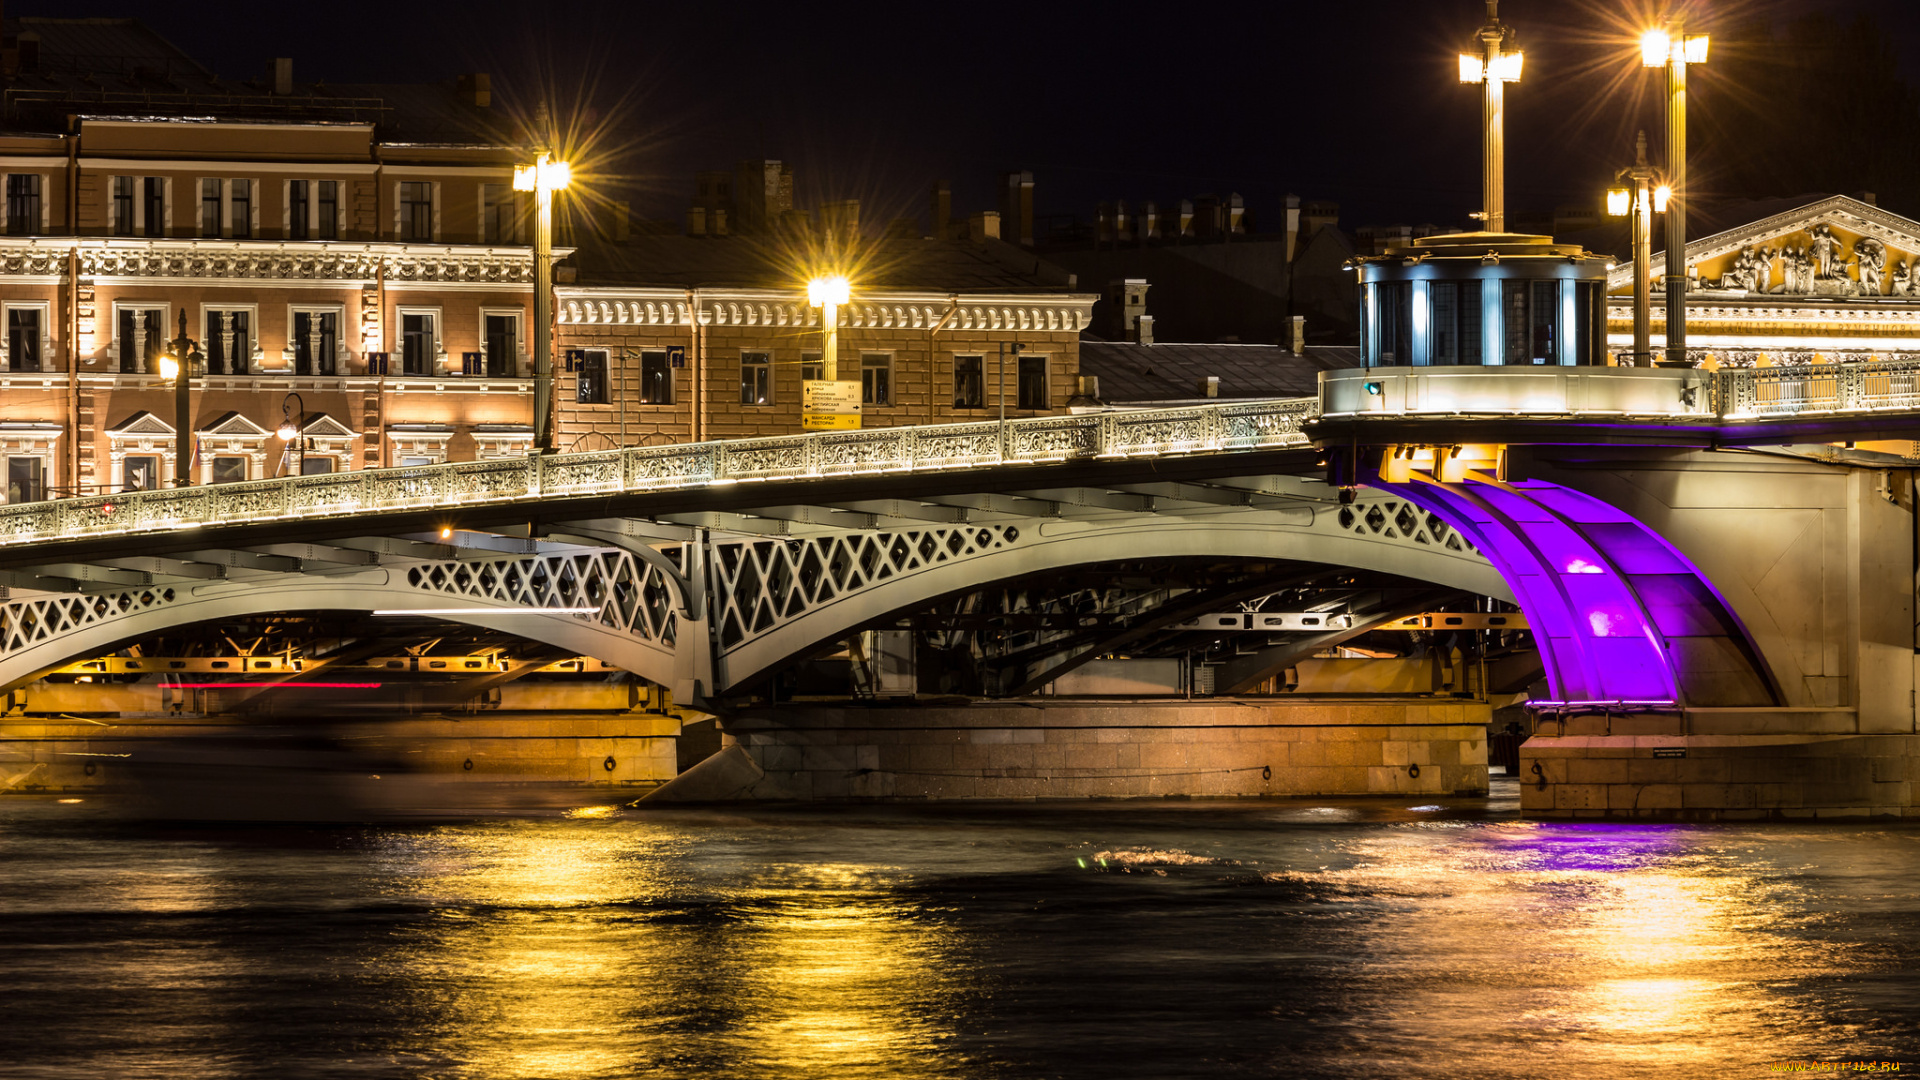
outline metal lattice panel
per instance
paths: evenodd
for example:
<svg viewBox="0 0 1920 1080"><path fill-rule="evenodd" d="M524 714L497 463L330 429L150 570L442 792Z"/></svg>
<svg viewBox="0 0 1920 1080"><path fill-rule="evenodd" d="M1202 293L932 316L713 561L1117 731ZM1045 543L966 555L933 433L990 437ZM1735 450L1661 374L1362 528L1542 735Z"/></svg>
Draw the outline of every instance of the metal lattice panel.
<svg viewBox="0 0 1920 1080"><path fill-rule="evenodd" d="M88 626L122 618L173 604L178 598L176 590L164 586L112 592L12 600L0 605L0 657L9 656Z"/></svg>
<svg viewBox="0 0 1920 1080"><path fill-rule="evenodd" d="M895 531L879 531L772 540L718 543L714 549L720 647L730 649L833 601L855 595L875 585L940 564L958 561L1018 544L1023 532L1015 525L960 525Z"/></svg>
<svg viewBox="0 0 1920 1080"><path fill-rule="evenodd" d="M659 569L623 550L610 549L579 553L511 556L489 559L430 563L408 569L407 585L422 591L524 607L553 609L598 608L591 618L603 626L668 648L674 644L677 628L672 589Z"/></svg>
<svg viewBox="0 0 1920 1080"><path fill-rule="evenodd" d="M1478 555L1477 549L1460 533L1434 514L1403 500L1386 499L1341 507L1338 516L1340 528L1357 535L1407 541L1417 544L1438 546L1451 551Z"/></svg>

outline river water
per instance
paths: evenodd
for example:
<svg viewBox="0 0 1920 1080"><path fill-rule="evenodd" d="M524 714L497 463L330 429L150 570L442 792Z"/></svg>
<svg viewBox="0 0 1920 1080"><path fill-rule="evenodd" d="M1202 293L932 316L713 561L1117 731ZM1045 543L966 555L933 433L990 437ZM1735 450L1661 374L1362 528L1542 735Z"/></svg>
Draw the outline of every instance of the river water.
<svg viewBox="0 0 1920 1080"><path fill-rule="evenodd" d="M0 1077L864 1078L1761 1076L1786 1060L1904 1061L1912 1074L1920 1040L1920 825L1549 824L1520 818L1512 782L1496 780L1494 799L1433 802L1138 802L645 811L593 805L402 826L181 826L129 820L107 800L0 799Z"/></svg>

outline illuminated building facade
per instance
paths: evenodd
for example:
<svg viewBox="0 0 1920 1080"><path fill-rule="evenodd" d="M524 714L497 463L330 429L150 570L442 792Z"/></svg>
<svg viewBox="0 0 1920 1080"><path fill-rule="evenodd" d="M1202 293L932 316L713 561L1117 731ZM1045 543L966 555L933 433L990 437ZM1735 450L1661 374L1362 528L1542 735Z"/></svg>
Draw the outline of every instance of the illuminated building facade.
<svg viewBox="0 0 1920 1080"><path fill-rule="evenodd" d="M485 74L434 85L296 85L289 61L275 60L262 81L226 83L132 20L8 19L6 133L0 137L0 448L8 501L169 486L177 472L178 409L160 360L182 328L193 342L187 410L193 484L524 455L534 444L534 282L529 195L513 191L513 167L532 159L527 137L495 102ZM818 348L801 282L746 235L609 238L604 248L561 267L556 307L556 450L799 430L799 377ZM1003 371L1010 417L1060 409L1075 390L1077 338L1095 298L1072 295L1071 279L1025 256L1016 263L984 228L978 236L896 250L856 284L839 353L862 381L868 426L996 414Z"/></svg>
<svg viewBox="0 0 1920 1080"><path fill-rule="evenodd" d="M1687 356L1698 366L1713 368L1795 365L1812 363L1909 361L1920 355L1920 223L1856 198L1838 195L1801 204L1687 244ZM1616 355L1632 349L1632 266L1623 262L1608 279L1609 345ZM1664 322L1654 307L1654 341L1664 345Z"/></svg>

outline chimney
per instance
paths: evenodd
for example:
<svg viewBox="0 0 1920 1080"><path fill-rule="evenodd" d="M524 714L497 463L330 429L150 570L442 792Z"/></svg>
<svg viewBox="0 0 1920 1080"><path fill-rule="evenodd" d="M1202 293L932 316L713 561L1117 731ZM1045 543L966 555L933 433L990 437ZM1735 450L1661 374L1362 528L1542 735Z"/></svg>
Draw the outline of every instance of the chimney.
<svg viewBox="0 0 1920 1080"><path fill-rule="evenodd" d="M951 195L950 186L947 181L936 181L933 186L930 199L930 210L929 237L936 240L951 239Z"/></svg>
<svg viewBox="0 0 1920 1080"><path fill-rule="evenodd" d="M1153 331L1154 317L1150 315L1142 314L1135 319L1135 328L1134 343L1144 345L1150 345L1154 343Z"/></svg>
<svg viewBox="0 0 1920 1080"><path fill-rule="evenodd" d="M1140 323L1146 312L1145 297L1150 284L1144 279L1113 279L1108 282L1103 298L1105 309L1103 335L1112 341L1129 341L1147 344L1152 344L1150 321L1144 330L1145 340L1141 340L1143 330Z"/></svg>
<svg viewBox="0 0 1920 1080"><path fill-rule="evenodd" d="M1299 196L1290 193L1285 196L1286 220L1286 261L1291 264L1297 252L1300 236L1301 214Z"/></svg>
<svg viewBox="0 0 1920 1080"><path fill-rule="evenodd" d="M728 211L724 208L711 211L709 226L710 235L717 237L724 237L728 235Z"/></svg>
<svg viewBox="0 0 1920 1080"><path fill-rule="evenodd" d="M687 235L691 237L698 237L706 235L707 229L707 211L705 207L695 205L687 209Z"/></svg>
<svg viewBox="0 0 1920 1080"><path fill-rule="evenodd" d="M1114 204L1114 231L1116 244L1131 241L1133 237L1133 230L1126 204L1123 200L1116 200Z"/></svg>
<svg viewBox="0 0 1920 1080"><path fill-rule="evenodd" d="M1297 357L1303 355L1305 344L1305 315L1293 315L1291 319L1291 354Z"/></svg>
<svg viewBox="0 0 1920 1080"><path fill-rule="evenodd" d="M1159 212L1156 203L1149 201L1144 206L1138 231L1141 241L1161 239L1161 225Z"/></svg>
<svg viewBox="0 0 1920 1080"><path fill-rule="evenodd" d="M732 194L735 226L744 232L769 231L779 219L782 212L791 208L792 192L792 170L777 160L766 159L736 163Z"/></svg>
<svg viewBox="0 0 1920 1080"><path fill-rule="evenodd" d="M1004 173L1001 200L1001 218L1007 230L1007 240L1029 247L1034 246L1033 178L1030 170Z"/></svg>
<svg viewBox="0 0 1920 1080"><path fill-rule="evenodd" d="M1246 231L1244 219L1245 211L1243 197L1237 193L1230 193L1224 202L1225 220L1224 225L1227 236L1244 235Z"/></svg>
<svg viewBox="0 0 1920 1080"><path fill-rule="evenodd" d="M268 70L273 95L290 96L293 92L292 58L275 58L269 61Z"/></svg>
<svg viewBox="0 0 1920 1080"><path fill-rule="evenodd" d="M1113 225L1113 208L1111 204L1103 202L1098 204L1096 211L1097 218L1095 239L1097 247L1111 242L1114 236Z"/></svg>
<svg viewBox="0 0 1920 1080"><path fill-rule="evenodd" d="M485 108L490 106L490 75L486 73L462 74L459 78L459 94L462 101L477 107Z"/></svg>
<svg viewBox="0 0 1920 1080"><path fill-rule="evenodd" d="M1197 390L1199 396L1206 398L1219 398L1219 384L1220 380L1218 376L1207 376L1198 381Z"/></svg>
<svg viewBox="0 0 1920 1080"><path fill-rule="evenodd" d="M969 238L976 243L982 243L986 238L1000 239L1000 215L993 211L983 211L971 215L969 222Z"/></svg>
<svg viewBox="0 0 1920 1080"><path fill-rule="evenodd" d="M1193 221L1195 215L1193 203L1189 200L1181 200L1178 206L1178 231L1175 236L1182 238L1192 237L1194 233Z"/></svg>

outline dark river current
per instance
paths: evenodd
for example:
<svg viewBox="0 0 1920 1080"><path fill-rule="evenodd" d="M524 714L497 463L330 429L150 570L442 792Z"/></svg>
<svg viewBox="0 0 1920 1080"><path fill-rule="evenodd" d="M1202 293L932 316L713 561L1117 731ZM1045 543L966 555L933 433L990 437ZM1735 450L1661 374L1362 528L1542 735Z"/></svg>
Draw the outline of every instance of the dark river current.
<svg viewBox="0 0 1920 1080"><path fill-rule="evenodd" d="M109 800L0 799L0 1077L864 1078L959 1077L1508 1077L1775 1076L1786 1061L1902 1061L1910 1075L1920 1054L1920 825L1652 825L1545 823L1519 818L1511 781L1496 781L1495 799L1437 802L1145 802L642 811L598 806L402 826L166 826L119 817Z"/></svg>

